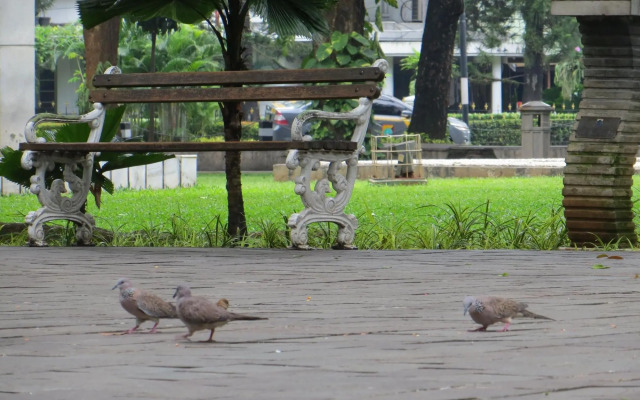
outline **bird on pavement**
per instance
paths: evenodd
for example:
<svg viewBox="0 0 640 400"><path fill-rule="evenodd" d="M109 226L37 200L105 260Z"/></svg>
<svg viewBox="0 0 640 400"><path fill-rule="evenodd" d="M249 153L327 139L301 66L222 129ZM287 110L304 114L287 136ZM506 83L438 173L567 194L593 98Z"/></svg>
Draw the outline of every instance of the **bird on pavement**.
<svg viewBox="0 0 640 400"><path fill-rule="evenodd" d="M166 301L154 294L134 287L130 280L126 278L120 278L112 289L120 288L120 304L124 309L136 318L136 325L123 333L130 334L137 330L142 323L146 321L153 321L155 324L148 333L155 333L160 319L169 318L177 318L176 306Z"/></svg>
<svg viewBox="0 0 640 400"><path fill-rule="evenodd" d="M468 296L463 300L464 310L463 316L468 312L471 317L474 321L482 326L469 332L486 331L488 326L502 321L505 325L499 332L505 332L509 330L512 318L521 317L540 319L553 320L552 318L546 317L526 310L527 304L510 299L492 296L486 296L478 297Z"/></svg>
<svg viewBox="0 0 640 400"><path fill-rule="evenodd" d="M206 342L213 342L214 332L216 328L223 326L232 321L241 320L266 320L267 318L243 315L226 311L229 302L224 299L220 299L216 305L205 298L192 296L190 288L186 285L179 285L176 289L175 293L173 297L177 299L176 303L178 316L188 329L187 333L178 337L185 339L193 335L196 331L203 330L210 330L210 336Z"/></svg>

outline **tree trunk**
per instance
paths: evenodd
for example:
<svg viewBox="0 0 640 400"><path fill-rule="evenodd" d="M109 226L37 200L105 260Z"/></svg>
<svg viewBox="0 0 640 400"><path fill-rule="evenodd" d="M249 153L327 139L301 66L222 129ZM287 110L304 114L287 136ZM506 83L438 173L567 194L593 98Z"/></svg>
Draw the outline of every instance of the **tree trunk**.
<svg viewBox="0 0 640 400"><path fill-rule="evenodd" d="M149 116L147 141L151 142L155 141L155 103L148 103ZM155 61L156 51L157 31L151 31L152 44L151 51L150 68L149 72L154 73L156 70Z"/></svg>
<svg viewBox="0 0 640 400"><path fill-rule="evenodd" d="M112 65L117 65L117 57L120 23L120 17L116 17L99 25L91 29L83 31L85 45L86 77L86 83L88 88L92 87L91 82L99 63L108 62Z"/></svg>
<svg viewBox="0 0 640 400"><path fill-rule="evenodd" d="M242 189L241 174L241 153L236 151L226 151L225 156L225 167L228 210L228 218L227 233L233 237L243 238L247 233L247 228ZM245 21L245 16L241 14L241 7L245 2L235 1L229 1L228 16L228 25L226 29L226 37L225 70L230 71L246 70L242 40ZM223 102L221 108L223 117L225 141L239 141L242 136L242 105L238 102Z"/></svg>
<svg viewBox="0 0 640 400"><path fill-rule="evenodd" d="M228 234L234 237L244 237L247 233L247 228L242 189L241 174L241 153L237 151L227 151L225 154L225 163L226 183L228 207L228 223L227 230ZM242 118L241 103L237 102L224 102L222 109L225 141L240 141L242 134L242 129L241 122Z"/></svg>
<svg viewBox="0 0 640 400"><path fill-rule="evenodd" d="M416 133L425 133L432 139L443 140L447 138L447 113L454 46L459 17L464 10L464 0L429 0L428 7L416 80L416 93L413 114L408 131Z"/></svg>
<svg viewBox="0 0 640 400"><path fill-rule="evenodd" d="M539 0L526 0L523 5L524 8L521 13L525 23L525 28L524 41L525 45L524 54L525 66L524 71L525 77L525 83L523 89L523 103L542 100L544 69L544 27L545 17L544 13L548 11L544 9L544 3Z"/></svg>
<svg viewBox="0 0 640 400"><path fill-rule="evenodd" d="M356 32L363 35L364 29L364 23L366 10L364 4L364 0L342 0L337 3L335 7L328 11L326 15L327 21L331 31L338 31L344 33Z"/></svg>

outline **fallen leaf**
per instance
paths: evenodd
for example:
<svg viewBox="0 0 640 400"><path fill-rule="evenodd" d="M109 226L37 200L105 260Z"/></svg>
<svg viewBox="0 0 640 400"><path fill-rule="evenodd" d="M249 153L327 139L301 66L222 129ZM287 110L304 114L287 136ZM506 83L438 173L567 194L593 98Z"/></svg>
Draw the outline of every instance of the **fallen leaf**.
<svg viewBox="0 0 640 400"><path fill-rule="evenodd" d="M610 257L606 254L600 254L595 258L607 258Z"/></svg>
<svg viewBox="0 0 640 400"><path fill-rule="evenodd" d="M607 269L611 268L609 266L605 266L601 264L596 264L591 268L594 269Z"/></svg>
<svg viewBox="0 0 640 400"><path fill-rule="evenodd" d="M500 276L505 277L510 276L508 275L510 274L505 272L500 275Z"/></svg>
<svg viewBox="0 0 640 400"><path fill-rule="evenodd" d="M634 279L636 279L640 278L640 274L635 274Z"/></svg>
<svg viewBox="0 0 640 400"><path fill-rule="evenodd" d="M619 260L624 258L621 256L611 256L607 258L610 259L615 259Z"/></svg>

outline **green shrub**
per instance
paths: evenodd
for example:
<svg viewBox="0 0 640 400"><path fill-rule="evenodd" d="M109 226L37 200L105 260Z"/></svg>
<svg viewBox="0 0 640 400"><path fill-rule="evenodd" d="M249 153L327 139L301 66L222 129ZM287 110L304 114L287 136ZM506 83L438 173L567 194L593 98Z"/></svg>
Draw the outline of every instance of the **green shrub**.
<svg viewBox="0 0 640 400"><path fill-rule="evenodd" d="M476 145L493 146L521 146L521 119L519 113L487 114L481 114L475 113L469 115L469 124L472 134L472 144ZM552 113L550 117L551 121L551 145L566 145L572 132L576 114L574 113ZM461 114L451 114L451 116L462 120Z"/></svg>

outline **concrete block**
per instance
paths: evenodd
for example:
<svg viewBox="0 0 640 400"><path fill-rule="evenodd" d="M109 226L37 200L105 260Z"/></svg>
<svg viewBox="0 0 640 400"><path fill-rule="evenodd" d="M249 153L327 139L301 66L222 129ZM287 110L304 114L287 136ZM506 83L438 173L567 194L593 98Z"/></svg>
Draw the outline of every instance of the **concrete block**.
<svg viewBox="0 0 640 400"><path fill-rule="evenodd" d="M143 166L138 166L129 168L129 188L138 190L146 188L146 165L141 165Z"/></svg>
<svg viewBox="0 0 640 400"><path fill-rule="evenodd" d="M128 169L118 169L111 171L111 179L116 189L125 188L129 188L129 174Z"/></svg>
<svg viewBox="0 0 640 400"><path fill-rule="evenodd" d="M176 188L180 186L180 161L176 158L164 160L164 188Z"/></svg>
<svg viewBox="0 0 640 400"><path fill-rule="evenodd" d="M164 177L163 179L164 166L163 162L158 162L146 166L146 188L151 189L162 189L164 186Z"/></svg>
<svg viewBox="0 0 640 400"><path fill-rule="evenodd" d="M195 185L197 181L197 168L198 158L195 154L193 155L182 155L178 156L180 163L180 187L190 187Z"/></svg>
<svg viewBox="0 0 640 400"><path fill-rule="evenodd" d="M23 192L22 187L19 185L6 179L2 178L0 178L0 193L3 195L15 194L19 194ZM28 188L23 191L28 192Z"/></svg>

